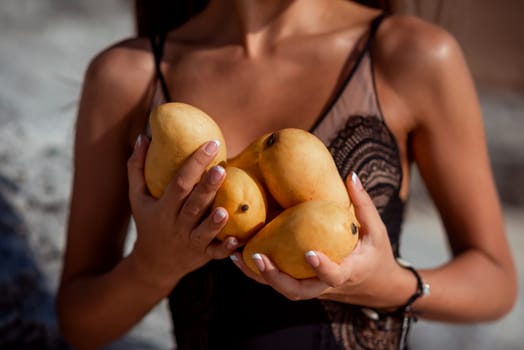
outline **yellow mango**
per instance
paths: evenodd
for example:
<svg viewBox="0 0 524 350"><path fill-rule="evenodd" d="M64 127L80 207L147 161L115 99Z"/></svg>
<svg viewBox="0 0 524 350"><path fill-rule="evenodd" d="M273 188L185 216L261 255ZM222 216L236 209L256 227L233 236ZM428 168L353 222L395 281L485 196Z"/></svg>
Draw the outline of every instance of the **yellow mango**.
<svg viewBox="0 0 524 350"><path fill-rule="evenodd" d="M265 138L271 134L267 134L262 136L255 140L244 149L236 156L227 160L227 165L243 169L256 179L260 183L264 182L261 172L260 174L259 161L260 155L263 150Z"/></svg>
<svg viewBox="0 0 524 350"><path fill-rule="evenodd" d="M228 160L228 164L247 170L260 181L269 193L278 203L280 207L287 208L308 200L329 200L337 202L345 206L349 207L350 202L345 185L339 174L335 163L329 151L320 139L306 130L291 128L287 128L266 134L254 141L237 156Z"/></svg>
<svg viewBox="0 0 524 350"><path fill-rule="evenodd" d="M154 109L150 116L150 123L152 138L146 157L145 168L145 180L150 193L156 198L161 197L165 189L180 166L201 146L205 143L212 140L218 140L221 145L218 153L207 169L218 164L225 164L227 157L224 138L220 129L213 119L200 109L184 103L173 102L163 104Z"/></svg>
<svg viewBox="0 0 524 350"><path fill-rule="evenodd" d="M229 236L234 236L242 243L246 241L264 225L266 218L266 200L264 191L259 182L242 169L230 166L227 166L225 180L217 192L212 207L223 207L228 211L229 217L228 221L225 226L217 236L217 239L222 240Z"/></svg>
<svg viewBox="0 0 524 350"><path fill-rule="evenodd" d="M350 205L349 195L330 152L321 140L311 133L301 129L288 128L279 130L265 137L263 149L260 153L258 161L259 168L266 187L272 195L283 208L288 208L299 203L311 200L327 200L336 202L346 207Z"/></svg>
<svg viewBox="0 0 524 350"><path fill-rule="evenodd" d="M359 238L359 224L356 219L353 206L347 207L331 201L311 200L298 204L287 209L263 227L245 246L243 250L243 259L249 268L258 274L259 272L252 260L252 254L259 253L267 255L280 270L297 279L302 279L317 276L305 259L305 253L310 250L319 251L327 255L332 261L339 263L352 252Z"/></svg>
<svg viewBox="0 0 524 350"><path fill-rule="evenodd" d="M266 221L270 220L280 213L283 209L273 197L271 193L266 187L265 180L262 175L259 164L260 155L264 148L264 143L266 139L270 134L268 133L255 140L250 144L240 153L236 156L228 160L227 165L243 169L245 171L257 181L262 187L264 191L266 199L267 217Z"/></svg>

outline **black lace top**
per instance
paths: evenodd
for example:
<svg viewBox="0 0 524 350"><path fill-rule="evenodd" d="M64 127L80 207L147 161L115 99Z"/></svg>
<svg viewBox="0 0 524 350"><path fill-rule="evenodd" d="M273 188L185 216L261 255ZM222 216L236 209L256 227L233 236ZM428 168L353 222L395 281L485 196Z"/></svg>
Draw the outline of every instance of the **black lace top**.
<svg viewBox="0 0 524 350"><path fill-rule="evenodd" d="M176 341L179 349L375 349L398 349L404 342L403 337L408 333L402 327L403 315L381 314L358 306L323 300L290 301L269 287L258 283L246 277L229 259L212 262L183 278L169 297ZM376 205L387 228L394 253L398 255L399 237L403 214L403 201L398 197L402 180L402 171L399 152L395 138L385 123L377 98L374 80L372 53L372 42L377 28L385 16L381 15L372 22L368 33L354 53L353 66L344 83L325 111L310 130L326 144L334 158L341 176L345 179L351 171L355 171ZM159 89L154 101L160 102L170 100L166 85L161 72L157 68ZM162 44L152 39L157 66L162 54Z"/></svg>

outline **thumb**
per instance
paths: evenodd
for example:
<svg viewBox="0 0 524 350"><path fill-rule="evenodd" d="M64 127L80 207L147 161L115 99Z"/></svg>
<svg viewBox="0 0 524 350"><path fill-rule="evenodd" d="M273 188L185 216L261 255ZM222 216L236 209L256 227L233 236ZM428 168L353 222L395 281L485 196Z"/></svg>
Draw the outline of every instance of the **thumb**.
<svg viewBox="0 0 524 350"><path fill-rule="evenodd" d="M363 229L363 233L376 232L383 228L384 225L376 207L371 198L364 188L360 180L354 171L351 175L346 178L346 186L352 203L354 207L356 216Z"/></svg>
<svg viewBox="0 0 524 350"><path fill-rule="evenodd" d="M143 135L139 135L136 141L133 153L132 154L127 163L129 187L129 195L132 206L134 205L138 199L148 193L144 177L144 170L146 154L149 144L147 137Z"/></svg>

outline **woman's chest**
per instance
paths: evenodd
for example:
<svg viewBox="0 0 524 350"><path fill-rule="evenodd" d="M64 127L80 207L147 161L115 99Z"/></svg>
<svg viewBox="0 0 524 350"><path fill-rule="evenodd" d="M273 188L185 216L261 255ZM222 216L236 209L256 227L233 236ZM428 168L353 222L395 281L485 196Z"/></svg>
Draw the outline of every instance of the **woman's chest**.
<svg viewBox="0 0 524 350"><path fill-rule="evenodd" d="M219 124L226 138L230 154L236 154L254 139L265 133L287 127L310 129L329 104L340 84L340 77L344 75L348 56L341 53L337 55L327 55L298 59L284 55L277 55L255 59L240 59L234 60L206 59L184 60L171 67L167 71L168 84L173 100L189 103L200 108L209 114Z"/></svg>
<svg viewBox="0 0 524 350"><path fill-rule="evenodd" d="M372 74L371 61L368 56L363 60L358 50L354 50L355 42L329 46L331 50L326 54L328 50L292 51L248 59L243 55L234 50L188 55L167 65L165 71L171 98L175 101L185 102L194 105L208 113L219 125L225 137L229 156L236 155L255 139L266 133L283 128L292 127L310 130L323 117L328 116L333 108L349 113L356 111L366 114L381 113L380 108L368 111L366 106L359 110L362 95L375 100L388 115L384 117L386 123L400 144L401 157L406 161L407 120L390 100L380 79L375 80ZM349 102L345 106L340 96L350 94Z"/></svg>

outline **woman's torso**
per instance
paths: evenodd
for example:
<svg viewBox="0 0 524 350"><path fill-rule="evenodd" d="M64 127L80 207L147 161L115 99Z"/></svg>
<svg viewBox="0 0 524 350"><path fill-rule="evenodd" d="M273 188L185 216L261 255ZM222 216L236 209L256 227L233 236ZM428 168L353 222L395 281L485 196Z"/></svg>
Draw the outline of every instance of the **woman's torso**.
<svg viewBox="0 0 524 350"><path fill-rule="evenodd" d="M375 202L388 228L393 250L397 254L406 185L407 158L403 120L392 113L384 116L378 94L380 84L374 72L370 23L377 14L366 12L360 20L360 24L321 35L304 45L298 39L274 48L272 55L246 59L237 47L184 47L166 40L161 68L171 99L195 105L214 117L225 135L229 155L233 156L261 134L285 127L296 127L312 131L329 147L343 178L351 171L356 171ZM181 348L216 347L255 349L271 343L273 348L292 348L296 331L311 348L361 348L386 349L395 348L399 342L400 318L385 318L375 323L357 307L339 303L316 300L291 302L271 289L248 279L229 260L215 261L185 277L171 295L170 300L177 342ZM166 101L157 89L156 102Z"/></svg>

